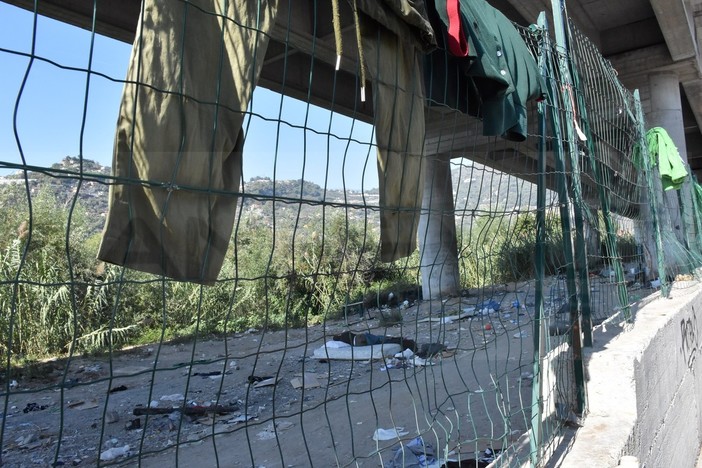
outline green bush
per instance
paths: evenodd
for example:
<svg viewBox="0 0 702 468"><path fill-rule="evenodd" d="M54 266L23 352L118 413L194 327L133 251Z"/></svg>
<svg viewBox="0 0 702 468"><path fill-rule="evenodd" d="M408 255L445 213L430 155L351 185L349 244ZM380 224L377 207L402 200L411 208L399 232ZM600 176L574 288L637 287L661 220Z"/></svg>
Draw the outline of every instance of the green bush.
<svg viewBox="0 0 702 468"><path fill-rule="evenodd" d="M459 259L461 267L461 283L466 288L480 288L493 284L497 284L534 278L535 274L536 216L532 213L524 213L514 217L507 214L481 216L474 221L468 231L459 233ZM545 235L545 269L547 274L555 274L565 263L563 252L560 218L554 214L546 217Z"/></svg>

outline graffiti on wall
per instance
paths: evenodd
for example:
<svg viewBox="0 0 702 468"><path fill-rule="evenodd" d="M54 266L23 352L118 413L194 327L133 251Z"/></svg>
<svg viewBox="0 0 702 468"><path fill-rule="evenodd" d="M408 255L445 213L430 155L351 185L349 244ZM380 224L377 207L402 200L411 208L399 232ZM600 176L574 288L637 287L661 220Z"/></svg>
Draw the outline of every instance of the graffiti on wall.
<svg viewBox="0 0 702 468"><path fill-rule="evenodd" d="M692 369L699 348L698 341L697 323L695 310L693 308L691 316L680 321L681 343L681 352L687 364L688 368Z"/></svg>

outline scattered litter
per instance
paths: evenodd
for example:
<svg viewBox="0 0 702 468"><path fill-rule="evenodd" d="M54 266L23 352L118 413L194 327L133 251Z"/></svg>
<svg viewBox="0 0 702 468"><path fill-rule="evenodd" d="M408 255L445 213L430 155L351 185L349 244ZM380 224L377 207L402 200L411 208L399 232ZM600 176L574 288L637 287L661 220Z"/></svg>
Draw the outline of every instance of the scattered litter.
<svg viewBox="0 0 702 468"><path fill-rule="evenodd" d="M124 391L128 389L129 388L124 385L120 385L118 386L113 388L109 390L109 393L114 393Z"/></svg>
<svg viewBox="0 0 702 468"><path fill-rule="evenodd" d="M227 423L239 423L244 422L255 419L259 416L255 414L251 414L243 415L245 414L241 414L233 418L228 420Z"/></svg>
<svg viewBox="0 0 702 468"><path fill-rule="evenodd" d="M426 344L422 344L421 349L415 354L419 357L425 359L439 354L446 350L446 346L440 343L430 343Z"/></svg>
<svg viewBox="0 0 702 468"><path fill-rule="evenodd" d="M276 437L276 431L283 431L292 427L294 424L288 421L279 421L277 422L268 424L263 431L259 432L256 436L261 440L265 440L272 439Z"/></svg>
<svg viewBox="0 0 702 468"><path fill-rule="evenodd" d="M220 371L214 371L210 372L197 372L192 375L195 376L199 376L205 378L218 377L222 376L222 372Z"/></svg>
<svg viewBox="0 0 702 468"><path fill-rule="evenodd" d="M436 322L444 324L450 324L457 321L467 318L473 317L475 314L475 308L467 308L461 313L457 315L445 316L444 317L438 316L429 317L416 321L419 323L432 322Z"/></svg>
<svg viewBox="0 0 702 468"><path fill-rule="evenodd" d="M491 299L483 302L477 305L476 306L477 309L482 310L489 309L487 310L497 311L500 309L501 305L496 301Z"/></svg>
<svg viewBox="0 0 702 468"><path fill-rule="evenodd" d="M122 457L129 455L130 445L125 445L121 447L115 447L108 449L104 451L100 454L100 461L111 461L116 459Z"/></svg>
<svg viewBox="0 0 702 468"><path fill-rule="evenodd" d="M316 374L308 373L304 373L304 383L302 377L295 377L290 381L293 388L298 389L302 388L304 384L304 387L306 389L314 388L322 386L318 379Z"/></svg>
<svg viewBox="0 0 702 468"><path fill-rule="evenodd" d="M479 462L486 463L493 463L502 451L502 449L495 449L487 447L478 460Z"/></svg>
<svg viewBox="0 0 702 468"><path fill-rule="evenodd" d="M18 387L18 383L17 380L12 380L10 383L10 388L13 389Z"/></svg>
<svg viewBox="0 0 702 468"><path fill-rule="evenodd" d="M523 338L528 337L528 332L525 330L523 330L519 332L514 334L513 337L516 338Z"/></svg>
<svg viewBox="0 0 702 468"><path fill-rule="evenodd" d="M376 441L397 439L398 438L405 436L409 434L409 432L405 431L403 427L397 427L389 429L378 428L374 433L372 438Z"/></svg>
<svg viewBox="0 0 702 468"><path fill-rule="evenodd" d="M105 423L110 424L118 422L120 418L119 419L119 414L115 411L114 410L110 410L109 412L108 410L105 416Z"/></svg>
<svg viewBox="0 0 702 468"><path fill-rule="evenodd" d="M395 354L394 357L400 359L409 359L414 356L414 354L411 349L406 349L400 353Z"/></svg>
<svg viewBox="0 0 702 468"><path fill-rule="evenodd" d="M169 414L176 412L191 416L199 416L207 414L226 414L234 412L240 409L238 404L226 406L222 405L198 406L168 407L161 408L157 407L148 407L138 406L134 408L133 413L134 416Z"/></svg>
<svg viewBox="0 0 702 468"><path fill-rule="evenodd" d="M38 434L35 431L25 436L17 438L15 441L20 448L30 449L38 447L41 445Z"/></svg>
<svg viewBox="0 0 702 468"><path fill-rule="evenodd" d="M87 402L83 402L78 406L76 406L77 409L82 411L85 410L97 408L99 406L97 402L98 401L92 400Z"/></svg>
<svg viewBox="0 0 702 468"><path fill-rule="evenodd" d="M486 323L488 324L485 324L484 328L487 332L488 331L492 330L492 325L490 323Z"/></svg>
<svg viewBox="0 0 702 468"><path fill-rule="evenodd" d="M186 398L181 394L172 394L170 395L163 395L160 399L160 401L172 401L170 402L182 401Z"/></svg>
<svg viewBox="0 0 702 468"><path fill-rule="evenodd" d="M258 333L258 330L255 328L250 328L245 331L245 334L251 334Z"/></svg>
<svg viewBox="0 0 702 468"><path fill-rule="evenodd" d="M229 367L235 370L239 370L239 366L237 361L230 361L229 366Z"/></svg>
<svg viewBox="0 0 702 468"><path fill-rule="evenodd" d="M95 365L85 366L80 366L76 373L88 372L89 373L98 373L102 368L103 367L99 364L93 364Z"/></svg>
<svg viewBox="0 0 702 468"><path fill-rule="evenodd" d="M26 407L23 409L23 413L27 413L32 412L45 410L49 406L47 405L39 405L35 403L31 402L33 403L27 403Z"/></svg>
<svg viewBox="0 0 702 468"><path fill-rule="evenodd" d="M274 377L258 378L255 376L250 376L249 381L251 384L251 379L252 377L256 379L262 379L260 380L254 380L253 387L256 388L266 387L270 386L274 386L282 379L278 377Z"/></svg>
<svg viewBox="0 0 702 468"><path fill-rule="evenodd" d="M465 467L480 468L487 468L491 464L475 460L474 456L468 459L458 460L446 460L444 464L440 468L461 468Z"/></svg>
<svg viewBox="0 0 702 468"><path fill-rule="evenodd" d="M395 449L392 459L384 465L384 468L427 467L439 466L439 463L435 456L434 450L431 444L424 444L422 437L417 437L410 442Z"/></svg>
<svg viewBox="0 0 702 468"><path fill-rule="evenodd" d="M141 427L141 421L139 417L128 422L125 426L125 430L131 430L140 429Z"/></svg>
<svg viewBox="0 0 702 468"><path fill-rule="evenodd" d="M415 367L422 367L433 364L430 361L413 355L411 358L395 358L391 359L387 362L386 366L383 366L379 369L383 372L393 368L404 369Z"/></svg>
<svg viewBox="0 0 702 468"><path fill-rule="evenodd" d="M79 379L66 379L62 381L60 385L62 388L69 389L73 388L76 385L82 381Z"/></svg>
<svg viewBox="0 0 702 468"><path fill-rule="evenodd" d="M274 378L273 376L262 376L250 375L247 379L249 384L252 384L260 382Z"/></svg>
<svg viewBox="0 0 702 468"><path fill-rule="evenodd" d="M379 369L384 372L389 369L398 368L403 369L415 367L421 367L426 366L428 362L426 359L416 356L410 349L406 349L404 352L398 353L391 359L387 361L386 365Z"/></svg>

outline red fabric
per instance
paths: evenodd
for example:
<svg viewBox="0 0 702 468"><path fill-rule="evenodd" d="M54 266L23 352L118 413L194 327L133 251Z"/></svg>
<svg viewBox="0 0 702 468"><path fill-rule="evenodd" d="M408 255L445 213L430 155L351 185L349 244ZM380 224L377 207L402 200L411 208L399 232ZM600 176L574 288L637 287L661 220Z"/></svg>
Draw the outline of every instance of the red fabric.
<svg viewBox="0 0 702 468"><path fill-rule="evenodd" d="M446 6L449 20L448 35L448 44L449 52L454 55L460 57L468 57L469 49L461 24L460 9L460 0L446 0Z"/></svg>

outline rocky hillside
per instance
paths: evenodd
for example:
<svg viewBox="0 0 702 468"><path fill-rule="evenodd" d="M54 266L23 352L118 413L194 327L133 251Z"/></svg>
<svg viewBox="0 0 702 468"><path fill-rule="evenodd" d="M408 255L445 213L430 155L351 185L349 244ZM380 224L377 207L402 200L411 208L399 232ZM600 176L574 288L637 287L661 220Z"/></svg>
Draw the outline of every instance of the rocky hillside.
<svg viewBox="0 0 702 468"><path fill-rule="evenodd" d="M367 219L371 227L377 227L379 196L377 189L364 192L348 190L325 189L312 181L294 180L273 180L267 177L254 177L243 184L240 211L244 216L250 216L265 224L272 224L274 219L278 225L308 225L335 214L357 220ZM452 168L452 179L457 218L469 218L492 211L506 211L530 209L535 205L536 190L534 185L481 165L465 160L454 160ZM62 203L68 206L77 192L80 204L92 215L95 231L100 230L107 212L110 168L88 159L83 159L82 166L79 158L69 156L41 172L29 172L27 176L31 192L35 193L41 189L48 189ZM0 178L0 188L5 187L5 194L9 187L23 185L25 179L22 171L14 174ZM5 197L3 205L7 206L7 197Z"/></svg>

